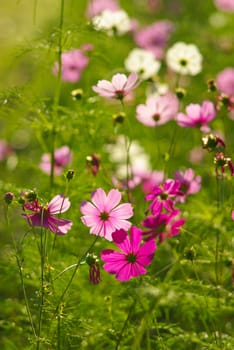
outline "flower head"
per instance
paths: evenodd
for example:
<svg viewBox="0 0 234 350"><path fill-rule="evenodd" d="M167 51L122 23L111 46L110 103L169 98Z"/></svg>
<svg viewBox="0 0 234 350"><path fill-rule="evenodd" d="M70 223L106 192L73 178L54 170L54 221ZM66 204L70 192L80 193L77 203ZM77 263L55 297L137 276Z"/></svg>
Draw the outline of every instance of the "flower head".
<svg viewBox="0 0 234 350"><path fill-rule="evenodd" d="M180 113L178 113L176 120L178 124L182 127L194 127L199 126L202 131L207 132L211 129L209 127L207 124L211 121L216 117L216 111L213 103L209 101L203 101L202 105L196 104L189 104L186 108L186 114Z"/></svg>
<svg viewBox="0 0 234 350"><path fill-rule="evenodd" d="M154 54L150 51L144 49L136 48L129 53L129 54L125 61L125 65L126 69L130 72L134 72L138 73L141 79L146 80L153 77L159 71L161 64L159 61L155 59Z"/></svg>
<svg viewBox="0 0 234 350"><path fill-rule="evenodd" d="M56 234L63 235L67 233L71 229L72 223L70 220L59 218L53 215L55 214L59 214L64 212L68 210L70 206L70 202L68 198L67 198L62 195L57 195L46 205L40 205L37 198L35 201L29 201L23 204L24 211L31 211L35 213L31 214L26 213L22 214L25 219L27 219L30 226L36 226L43 227L51 231Z"/></svg>
<svg viewBox="0 0 234 350"><path fill-rule="evenodd" d="M118 204L121 200L121 193L117 189L113 189L106 195L105 191L101 188L99 188L92 193L92 203L86 201L82 202L80 210L83 215L81 218L83 224L91 228L90 233L103 237L111 241L112 237L111 235L115 230L122 229L130 229L131 223L125 219L132 217L133 213L133 209L130 203Z"/></svg>
<svg viewBox="0 0 234 350"><path fill-rule="evenodd" d="M215 0L215 5L217 8L226 12L234 12L234 0Z"/></svg>
<svg viewBox="0 0 234 350"><path fill-rule="evenodd" d="M111 82L106 80L99 80L97 84L97 86L92 86L93 90L103 97L113 99L119 99L121 100L139 85L138 79L138 75L135 73L131 73L128 77L124 74L122 74L118 73L113 76Z"/></svg>
<svg viewBox="0 0 234 350"><path fill-rule="evenodd" d="M65 167L69 165L71 163L73 155L72 152L68 146L62 146L62 147L55 150L54 155L54 174L57 175L61 175ZM48 174L50 174L51 170L51 159L50 154L47 154L47 153L42 155L41 162L39 166L41 170Z"/></svg>
<svg viewBox="0 0 234 350"><path fill-rule="evenodd" d="M121 252L116 251L111 249L106 249L102 251L101 255L101 259L105 262L103 266L105 270L111 274L115 274L117 280L122 281L127 281L133 277L136 277L147 273L145 267L151 264L153 259L156 248L155 240L152 239L145 243L141 246L142 235L142 231L136 227L132 226L130 230L130 238L125 230L119 230L115 231L112 235L113 240L115 244L121 251Z"/></svg>
<svg viewBox="0 0 234 350"><path fill-rule="evenodd" d="M168 21L159 21L155 23L142 29L137 32L134 37L136 44L141 48L151 51L157 59L162 59L164 54L164 50L170 35L173 29L173 25L172 22Z"/></svg>
<svg viewBox="0 0 234 350"><path fill-rule="evenodd" d="M177 43L172 46L172 47L168 49L166 56L166 60L167 64L173 71L183 75L192 75L192 76L196 75L201 72L202 68L202 57L197 47L193 44L187 44L183 42L177 42Z"/></svg>
<svg viewBox="0 0 234 350"><path fill-rule="evenodd" d="M180 181L176 180L172 180L168 179L163 184L159 186L155 186L151 193L147 194L145 198L147 201L151 201L150 207L151 211L154 216L158 215L162 212L163 208L168 212L172 212L174 209L174 205L175 197L181 194L180 187Z"/></svg>
<svg viewBox="0 0 234 350"><path fill-rule="evenodd" d="M196 193L200 191L201 185L201 176L195 176L194 170L190 168L183 171L185 172L179 171L179 170L175 172L175 179L180 181L180 190L182 193L176 197L176 201L177 200L181 202L184 203L188 195Z"/></svg>
<svg viewBox="0 0 234 350"><path fill-rule="evenodd" d="M103 11L98 15L92 18L92 22L94 27L97 31L102 31L106 32L109 36L112 36L116 34L118 35L122 35L130 31L131 27L131 23L130 19L127 14L124 10L120 10L112 11L107 9Z"/></svg>
<svg viewBox="0 0 234 350"><path fill-rule="evenodd" d="M229 67L227 68L226 68L217 75L216 79L217 89L222 93L227 95L228 96L234 96L234 68Z"/></svg>
<svg viewBox="0 0 234 350"><path fill-rule="evenodd" d="M174 119L178 111L178 100L175 95L169 93L165 94L167 95L159 96L152 96L148 98L145 105L141 104L137 106L137 119L146 126L153 127L157 126L162 125L168 122L169 120Z"/></svg>
<svg viewBox="0 0 234 350"><path fill-rule="evenodd" d="M183 226L185 222L185 219L180 217L180 211L177 209L168 214L162 213L156 216L149 216L142 222L142 226L149 229L147 231L143 231L143 238L147 240L154 238L158 238L159 242L162 243L166 238L170 238L179 234L181 226Z"/></svg>
<svg viewBox="0 0 234 350"><path fill-rule="evenodd" d="M61 59L62 61L62 67L61 76L63 81L74 83L80 80L82 72L86 67L88 64L89 60L87 56L85 55L83 51L77 49L62 53ZM59 71L59 65L57 61L54 65L53 70L53 74L57 75Z"/></svg>

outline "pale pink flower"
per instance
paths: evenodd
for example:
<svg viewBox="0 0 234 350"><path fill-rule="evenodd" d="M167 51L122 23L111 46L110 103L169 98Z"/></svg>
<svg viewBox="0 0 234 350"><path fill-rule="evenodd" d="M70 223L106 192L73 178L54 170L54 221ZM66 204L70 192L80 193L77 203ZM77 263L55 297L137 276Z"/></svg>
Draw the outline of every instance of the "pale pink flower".
<svg viewBox="0 0 234 350"><path fill-rule="evenodd" d="M111 234L115 245L122 251L120 252L110 249L106 249L102 251L101 255L101 259L105 262L103 266L104 269L111 274L116 274L116 279L123 282L127 281L133 277L137 277L148 273L145 267L151 264L153 259L156 248L156 244L154 239L152 239L142 245L141 246L142 236L142 231L138 228L133 226L130 230L130 238L125 230L118 230Z"/></svg>
<svg viewBox="0 0 234 350"><path fill-rule="evenodd" d="M188 195L194 194L200 191L201 185L201 176L195 176L193 169L189 168L190 169L186 169L184 172L177 170L179 171L176 171L174 176L176 180L179 180L181 184L180 186L180 190L182 193L176 197L176 201L178 201L184 203Z"/></svg>
<svg viewBox="0 0 234 350"><path fill-rule="evenodd" d="M164 50L166 46L169 39L171 33L174 27L172 23L172 22L165 20L163 21L159 21L136 32L134 39L137 45L142 48L151 51L157 59L162 59L164 55Z"/></svg>
<svg viewBox="0 0 234 350"><path fill-rule="evenodd" d="M234 96L234 68L229 67L223 70L224 71L219 72L216 78L217 89L222 93L223 93L229 96Z"/></svg>
<svg viewBox="0 0 234 350"><path fill-rule="evenodd" d="M113 99L119 99L121 100L139 85L138 77L137 73L131 73L128 77L124 74L122 74L118 73L113 76L111 82L106 80L99 80L97 84L97 86L92 86L93 90L103 97Z"/></svg>
<svg viewBox="0 0 234 350"><path fill-rule="evenodd" d="M105 10L109 10L115 12L113 11L118 11L120 8L117 0L90 0L88 3L87 11L86 12L88 17L91 18L92 18L98 15Z"/></svg>
<svg viewBox="0 0 234 350"><path fill-rule="evenodd" d="M133 216L133 209L131 204L127 203L119 204L121 200L121 193L117 189L113 189L106 195L105 191L101 188L99 188L92 193L92 203L86 201L82 202L80 210L83 215L81 218L83 224L91 228L90 233L103 237L111 241L112 237L111 235L115 230L124 229L126 230L130 228L131 224L130 222L126 220Z"/></svg>
<svg viewBox="0 0 234 350"><path fill-rule="evenodd" d="M202 105L196 104L189 104L186 108L186 114L182 113L178 113L176 120L178 124L182 127L198 127L204 132L208 132L210 129L208 125L206 125L216 117L216 111L213 103L209 101L203 101Z"/></svg>
<svg viewBox="0 0 234 350"><path fill-rule="evenodd" d="M148 98L145 105L143 104L138 105L136 110L137 114L136 118L142 123L147 126L152 127L162 125L175 118L178 111L178 100L176 96L170 93L168 93L163 96L152 96Z"/></svg>
<svg viewBox="0 0 234 350"><path fill-rule="evenodd" d="M36 226L43 227L51 231L56 234L63 235L67 233L71 229L72 223L70 220L64 219L54 216L54 214L59 214L64 212L68 210L70 206L70 202L68 198L67 198L62 195L57 195L46 205L40 205L37 199L32 202L27 202L23 205L23 209L34 212L33 214L22 214L25 219L27 219L30 226Z"/></svg>
<svg viewBox="0 0 234 350"><path fill-rule="evenodd" d="M65 167L69 165L71 162L73 157L73 153L72 152L68 146L62 146L62 147L55 150L54 155L54 174L57 175L61 175L63 172ZM46 173L49 174L51 173L51 158L50 154L47 153L42 155L41 162L39 165L40 169Z"/></svg>
<svg viewBox="0 0 234 350"><path fill-rule="evenodd" d="M80 80L82 72L86 67L87 66L89 61L88 57L84 54L84 52L78 49L75 49L70 51L62 53L61 60L62 60L61 77L63 81L74 83ZM54 65L53 70L54 75L58 75L59 67L59 65L57 61Z"/></svg>
<svg viewBox="0 0 234 350"><path fill-rule="evenodd" d="M234 0L215 0L214 2L216 7L219 9L220 9L227 12L234 12Z"/></svg>

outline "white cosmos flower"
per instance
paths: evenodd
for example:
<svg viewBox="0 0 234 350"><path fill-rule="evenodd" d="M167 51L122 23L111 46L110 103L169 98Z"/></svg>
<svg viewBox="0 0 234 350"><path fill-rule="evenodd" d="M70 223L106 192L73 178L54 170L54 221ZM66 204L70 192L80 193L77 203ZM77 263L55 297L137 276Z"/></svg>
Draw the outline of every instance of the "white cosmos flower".
<svg viewBox="0 0 234 350"><path fill-rule="evenodd" d="M138 73L141 79L145 80L150 78L156 74L160 68L161 64L157 59L155 59L154 55L152 52L142 49L138 48L134 48L129 54L125 61L125 65L126 69L130 72L134 72Z"/></svg>
<svg viewBox="0 0 234 350"><path fill-rule="evenodd" d="M192 76L196 75L201 72L202 68L202 57L197 47L193 44L187 44L183 42L176 42L172 47L168 49L166 56L166 60L168 67L172 69L174 71L183 75L192 75Z"/></svg>
<svg viewBox="0 0 234 350"><path fill-rule="evenodd" d="M122 35L126 33L131 30L131 24L130 19L125 11L121 10L115 11L108 10L104 10L100 15L95 16L92 20L93 25L96 30L101 31L105 31L109 36L113 36L114 34L121 35Z"/></svg>

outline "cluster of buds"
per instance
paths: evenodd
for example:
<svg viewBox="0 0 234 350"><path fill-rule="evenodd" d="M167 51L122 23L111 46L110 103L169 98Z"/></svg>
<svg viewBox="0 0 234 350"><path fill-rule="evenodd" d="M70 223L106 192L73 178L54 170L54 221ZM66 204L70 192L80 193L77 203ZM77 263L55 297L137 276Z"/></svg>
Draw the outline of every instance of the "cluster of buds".
<svg viewBox="0 0 234 350"><path fill-rule="evenodd" d="M24 206L25 203L28 202L33 202L37 199L37 195L36 191L32 190L29 190L21 193L19 198L18 200L19 204L22 204Z"/></svg>
<svg viewBox="0 0 234 350"><path fill-rule="evenodd" d="M234 165L230 157L226 156L223 152L225 148L225 144L223 140L215 135L211 134L209 134L202 137L202 147L208 151L209 152L215 152L215 155L213 160L215 165L216 173L217 177L218 177L222 176L225 172L225 168L229 168L232 177L233 175L234 177ZM220 172L221 169L221 174Z"/></svg>

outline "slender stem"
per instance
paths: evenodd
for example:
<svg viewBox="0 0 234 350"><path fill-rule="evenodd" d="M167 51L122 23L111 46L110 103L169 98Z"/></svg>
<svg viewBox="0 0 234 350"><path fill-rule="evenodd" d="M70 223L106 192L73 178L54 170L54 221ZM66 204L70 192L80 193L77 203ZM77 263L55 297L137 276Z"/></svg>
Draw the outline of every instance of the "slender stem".
<svg viewBox="0 0 234 350"><path fill-rule="evenodd" d="M127 317L125 320L119 335L116 343L115 350L118 350L119 348L120 343L123 337L124 332L131 315L135 307L136 301L134 300L130 307L128 312Z"/></svg>
<svg viewBox="0 0 234 350"><path fill-rule="evenodd" d="M36 22L36 16L38 4L38 0L34 0L33 15L33 23L35 26Z"/></svg>
<svg viewBox="0 0 234 350"><path fill-rule="evenodd" d="M65 296L70 286L71 285L74 278L78 269L81 264L82 261L85 257L88 254L95 244L98 238L98 235L94 240L92 244L90 246L81 257L81 259L80 257L75 265L75 268L71 277L61 296L60 297L59 302L56 308L56 311L58 311L59 307Z"/></svg>
<svg viewBox="0 0 234 350"><path fill-rule="evenodd" d="M51 144L51 161L50 182L50 186L51 190L52 190L54 183L54 166L55 162L54 153L55 149L56 133L56 123L57 119L59 102L60 98L61 91L61 87L62 79L61 81L62 69L62 33L63 29L64 11L64 1L66 0L61 0L60 4L60 12L59 31L58 52L58 72L57 83L55 92L54 97L53 109L52 118L52 123Z"/></svg>

